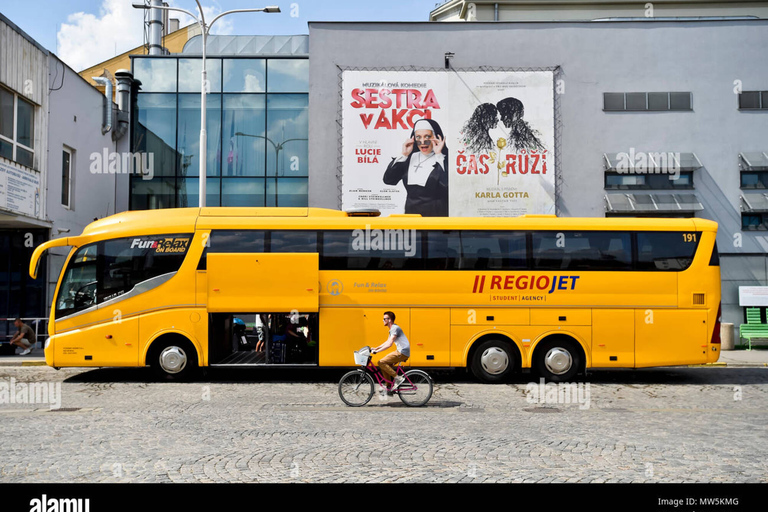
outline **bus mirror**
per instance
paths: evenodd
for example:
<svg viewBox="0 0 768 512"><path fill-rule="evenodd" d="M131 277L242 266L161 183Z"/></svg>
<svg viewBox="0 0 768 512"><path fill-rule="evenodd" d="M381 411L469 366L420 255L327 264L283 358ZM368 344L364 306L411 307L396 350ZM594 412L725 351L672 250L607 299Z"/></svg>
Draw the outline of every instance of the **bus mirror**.
<svg viewBox="0 0 768 512"><path fill-rule="evenodd" d="M38 272L40 260L44 252L50 248L68 246L77 246L81 245L88 240L89 237L78 236L80 237L69 237L50 240L36 247L30 260L29 269L29 276L36 280Z"/></svg>

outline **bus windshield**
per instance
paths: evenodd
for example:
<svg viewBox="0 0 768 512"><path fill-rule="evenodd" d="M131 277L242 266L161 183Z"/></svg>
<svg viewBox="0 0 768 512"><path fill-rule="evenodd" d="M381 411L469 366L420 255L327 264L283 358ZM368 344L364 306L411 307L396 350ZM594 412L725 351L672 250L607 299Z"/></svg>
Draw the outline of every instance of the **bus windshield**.
<svg viewBox="0 0 768 512"><path fill-rule="evenodd" d="M72 258L65 272L56 304L56 318L62 318L125 295L147 290L152 288L152 280L176 271L180 267L186 253L192 235L163 235L134 237L109 240L88 245L78 249ZM161 283L156 280L154 286Z"/></svg>
<svg viewBox="0 0 768 512"><path fill-rule="evenodd" d="M69 264L63 277L56 304L56 314L57 318L69 315L88 308L96 304L97 273L96 269L97 261L97 244L94 243L77 249Z"/></svg>

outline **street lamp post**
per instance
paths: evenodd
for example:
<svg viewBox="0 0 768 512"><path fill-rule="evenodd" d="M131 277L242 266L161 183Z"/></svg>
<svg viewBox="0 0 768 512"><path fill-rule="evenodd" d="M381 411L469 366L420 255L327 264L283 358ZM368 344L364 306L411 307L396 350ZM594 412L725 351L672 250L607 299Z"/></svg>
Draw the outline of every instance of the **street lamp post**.
<svg viewBox="0 0 768 512"><path fill-rule="evenodd" d="M199 0L195 0L198 8L199 18L189 11L180 8L155 5L150 5L135 3L131 5L138 9L150 9L155 8L163 10L183 12L194 19L200 25L202 42L201 102L200 156L199 171L199 207L205 207L206 197L206 185L207 141L206 118L206 97L208 85L206 63L206 44L208 32L213 24L223 16L234 13L249 12L281 13L280 8L276 6L252 9L238 9L226 11L214 17L210 24L206 24L202 7Z"/></svg>

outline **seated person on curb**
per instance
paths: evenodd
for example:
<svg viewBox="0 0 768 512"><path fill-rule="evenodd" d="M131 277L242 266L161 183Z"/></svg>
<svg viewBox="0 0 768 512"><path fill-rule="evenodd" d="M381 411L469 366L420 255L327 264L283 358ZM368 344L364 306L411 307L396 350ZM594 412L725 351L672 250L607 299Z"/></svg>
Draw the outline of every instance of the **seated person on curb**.
<svg viewBox="0 0 768 512"><path fill-rule="evenodd" d="M24 349L19 355L28 355L34 349L36 342L36 337L34 331L19 318L15 318L14 324L18 330L14 337L11 339L10 343Z"/></svg>
<svg viewBox="0 0 768 512"><path fill-rule="evenodd" d="M410 343L400 327L394 323L395 319L395 314L390 311L386 311L383 316L384 326L389 329L389 338L380 346L372 349L372 353L376 353L384 350L388 348L394 343L396 346L396 351L392 352L381 359L378 364L380 369L385 376L394 381L394 384L390 390L394 390L402 384L404 377L396 375L396 370L392 367L398 363L405 362L410 356Z"/></svg>

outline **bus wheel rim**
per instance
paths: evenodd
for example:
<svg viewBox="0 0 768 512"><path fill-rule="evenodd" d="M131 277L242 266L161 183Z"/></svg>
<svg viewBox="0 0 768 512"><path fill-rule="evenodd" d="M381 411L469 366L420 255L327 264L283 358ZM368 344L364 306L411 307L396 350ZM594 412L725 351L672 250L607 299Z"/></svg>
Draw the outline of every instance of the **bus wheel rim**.
<svg viewBox="0 0 768 512"><path fill-rule="evenodd" d="M497 375L502 373L509 367L509 361L507 353L499 347L492 347L485 350L482 355L480 360L483 368L488 374Z"/></svg>
<svg viewBox="0 0 768 512"><path fill-rule="evenodd" d="M178 373L183 370L187 362L187 357L184 351L178 347L174 346L172 347L168 347L161 352L159 360L163 370L169 373Z"/></svg>
<svg viewBox="0 0 768 512"><path fill-rule="evenodd" d="M573 362L571 354L565 349L560 347L556 347L549 350L544 358L545 366L550 373L557 375L561 375L568 372L571 369Z"/></svg>

